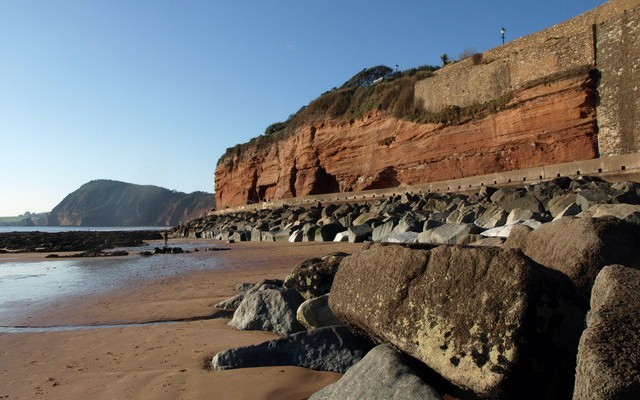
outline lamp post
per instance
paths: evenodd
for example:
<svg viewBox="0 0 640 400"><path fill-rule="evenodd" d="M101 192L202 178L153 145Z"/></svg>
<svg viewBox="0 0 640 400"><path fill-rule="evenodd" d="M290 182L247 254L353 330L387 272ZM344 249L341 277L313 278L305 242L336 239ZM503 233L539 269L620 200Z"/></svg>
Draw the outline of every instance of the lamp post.
<svg viewBox="0 0 640 400"><path fill-rule="evenodd" d="M502 40L502 44L506 43L505 42L505 36L506 30L503 26L500 30Z"/></svg>

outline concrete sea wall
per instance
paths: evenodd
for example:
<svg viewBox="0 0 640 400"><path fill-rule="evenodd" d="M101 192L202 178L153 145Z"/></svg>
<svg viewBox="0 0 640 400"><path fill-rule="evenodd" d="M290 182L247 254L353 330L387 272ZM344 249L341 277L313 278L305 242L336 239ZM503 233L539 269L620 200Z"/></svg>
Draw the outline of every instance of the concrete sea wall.
<svg viewBox="0 0 640 400"><path fill-rule="evenodd" d="M415 89L416 102L428 111L437 112L449 106L465 107L488 102L506 94L548 81L552 81L581 69L595 69L600 77L596 87L597 95L598 147L600 157L640 151L640 1L618 1L614 0L570 20L443 68L433 77L417 82Z"/></svg>

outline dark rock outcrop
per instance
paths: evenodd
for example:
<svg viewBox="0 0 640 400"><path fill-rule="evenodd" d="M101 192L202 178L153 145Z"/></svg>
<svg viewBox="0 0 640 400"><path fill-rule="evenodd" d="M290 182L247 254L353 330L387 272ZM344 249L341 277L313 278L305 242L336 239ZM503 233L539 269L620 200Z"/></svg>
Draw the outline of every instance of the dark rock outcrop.
<svg viewBox="0 0 640 400"><path fill-rule="evenodd" d="M323 371L331 371L343 373L359 361L373 346L368 340L353 334L346 326L333 326L301 332L282 338L255 345L226 350L215 355L212 360L211 365L214 370L221 370L239 368L293 365Z"/></svg>
<svg viewBox="0 0 640 400"><path fill-rule="evenodd" d="M591 297L591 309L588 314L587 327L580 340L576 372L574 400L622 400L640 398L640 271L617 265L604 267L596 278Z"/></svg>
<svg viewBox="0 0 640 400"><path fill-rule="evenodd" d="M158 231L74 231L51 233L37 232L20 232L0 233L0 249L10 250L14 252L63 252L76 251L97 252L118 247L135 247L143 245L145 240L162 240L162 234Z"/></svg>
<svg viewBox="0 0 640 400"><path fill-rule="evenodd" d="M374 246L358 254L345 258L335 278L329 301L335 315L349 325L366 333L377 341L390 343L426 364L452 383L488 398L498 397L526 399L564 399L572 394L576 350L587 305L567 278L530 260L519 251L490 248L468 248L444 245L431 250L414 250L399 246Z"/></svg>

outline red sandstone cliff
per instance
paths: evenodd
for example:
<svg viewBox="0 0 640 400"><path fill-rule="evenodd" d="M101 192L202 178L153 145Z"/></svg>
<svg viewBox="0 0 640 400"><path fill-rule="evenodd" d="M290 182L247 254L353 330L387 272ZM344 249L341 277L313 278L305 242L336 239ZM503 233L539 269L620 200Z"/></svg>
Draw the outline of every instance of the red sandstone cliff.
<svg viewBox="0 0 640 400"><path fill-rule="evenodd" d="M540 85L517 92L504 111L465 121L457 125L419 124L393 118L379 112L351 122L329 121L300 128L290 138L261 147L247 147L239 154L225 155L215 171L217 208L221 209L258 201L324 193L352 191L410 185L557 163L595 158L597 154L597 132L594 81L586 74L581 76Z"/></svg>

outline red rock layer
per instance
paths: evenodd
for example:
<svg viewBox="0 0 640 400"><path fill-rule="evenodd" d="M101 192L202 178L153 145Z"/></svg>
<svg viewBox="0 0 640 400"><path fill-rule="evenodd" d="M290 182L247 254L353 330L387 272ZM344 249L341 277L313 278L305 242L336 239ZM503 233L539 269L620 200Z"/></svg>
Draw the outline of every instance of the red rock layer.
<svg viewBox="0 0 640 400"><path fill-rule="evenodd" d="M216 190L216 204L219 209L242 205L252 202L324 193L354 191L418 184L565 162L597 158L597 130L593 81L587 75L538 86L518 92L504 111L456 125L430 124L419 124L393 118L381 113L373 113L350 123L331 121L301 128L290 138L260 148L251 146L239 155L223 157L215 172Z"/></svg>

